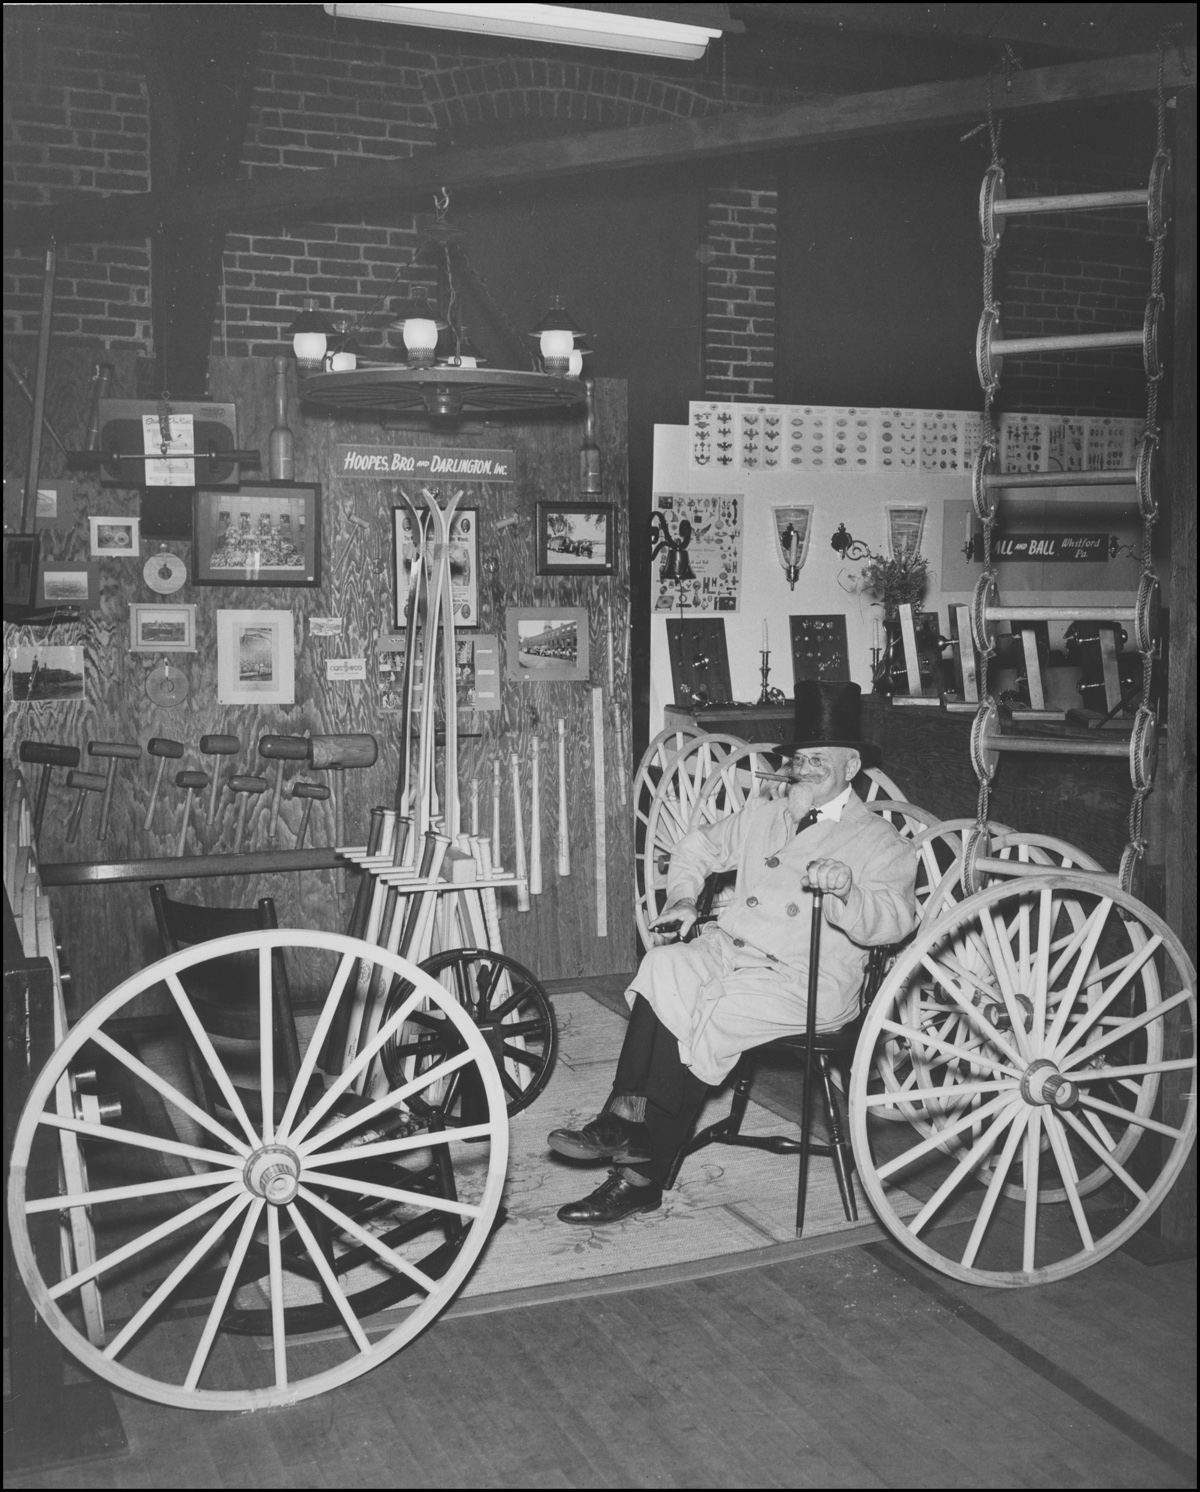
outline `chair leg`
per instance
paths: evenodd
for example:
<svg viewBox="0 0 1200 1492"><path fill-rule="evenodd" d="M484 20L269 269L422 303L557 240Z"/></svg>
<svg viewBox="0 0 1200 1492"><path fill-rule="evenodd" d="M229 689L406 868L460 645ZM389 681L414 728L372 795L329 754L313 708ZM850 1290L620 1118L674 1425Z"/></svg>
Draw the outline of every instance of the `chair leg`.
<svg viewBox="0 0 1200 1492"><path fill-rule="evenodd" d="M826 1113L838 1186L847 1222L857 1221L858 1217L852 1182L853 1160L852 1152L842 1125L833 1079L832 1065L825 1053L819 1056Z"/></svg>

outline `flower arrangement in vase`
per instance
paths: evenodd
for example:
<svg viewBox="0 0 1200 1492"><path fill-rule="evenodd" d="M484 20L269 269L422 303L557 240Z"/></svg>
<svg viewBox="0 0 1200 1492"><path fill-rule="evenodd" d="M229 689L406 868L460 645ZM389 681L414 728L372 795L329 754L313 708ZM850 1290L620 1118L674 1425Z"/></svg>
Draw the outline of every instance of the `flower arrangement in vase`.
<svg viewBox="0 0 1200 1492"><path fill-rule="evenodd" d="M891 673L902 653L899 622L899 607L905 604L912 605L914 616L920 612L928 580L930 561L915 547L901 547L889 557L871 552L860 574L862 589L879 600L883 605L886 645L875 667L873 684L876 690L888 694L892 692Z"/></svg>

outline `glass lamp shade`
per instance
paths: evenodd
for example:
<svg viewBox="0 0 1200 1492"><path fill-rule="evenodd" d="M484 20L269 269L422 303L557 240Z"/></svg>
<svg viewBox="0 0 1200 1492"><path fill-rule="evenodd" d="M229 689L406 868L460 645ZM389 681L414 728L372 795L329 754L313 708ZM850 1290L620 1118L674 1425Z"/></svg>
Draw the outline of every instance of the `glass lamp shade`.
<svg viewBox="0 0 1200 1492"><path fill-rule="evenodd" d="M567 311L561 295L555 294L552 298L551 307L530 332L530 336L537 336L545 372L562 376L568 374L570 357L578 339L582 338L583 332Z"/></svg>
<svg viewBox="0 0 1200 1492"><path fill-rule="evenodd" d="M323 365L328 345L328 339L333 330L331 324L317 309L317 300L309 296L303 302L302 311L289 329L298 366L304 372L320 371Z"/></svg>
<svg viewBox="0 0 1200 1492"><path fill-rule="evenodd" d="M568 376L577 378L582 376L583 368L583 353L577 349L573 349L568 357L567 372Z"/></svg>
<svg viewBox="0 0 1200 1492"><path fill-rule="evenodd" d="M438 325L435 320L419 317L411 317L404 320L402 334L408 360L411 364L421 366L431 365L434 360L438 337Z"/></svg>
<svg viewBox="0 0 1200 1492"><path fill-rule="evenodd" d="M329 361L330 370L334 372L355 371L357 364L357 355L352 343L331 354Z"/></svg>

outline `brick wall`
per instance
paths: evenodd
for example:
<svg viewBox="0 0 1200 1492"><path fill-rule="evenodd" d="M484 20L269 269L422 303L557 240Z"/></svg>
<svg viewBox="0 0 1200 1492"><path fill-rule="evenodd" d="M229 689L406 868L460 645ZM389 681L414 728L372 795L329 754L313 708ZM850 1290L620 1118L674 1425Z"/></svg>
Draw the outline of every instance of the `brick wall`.
<svg viewBox="0 0 1200 1492"><path fill-rule="evenodd" d="M148 104L136 50L135 20L118 13L122 9L73 7L4 8L4 197L6 204L48 204L83 190L101 193L144 192L149 186ZM58 253L53 333L68 340L149 348L150 261L148 239L125 242L64 245ZM4 274L5 331L13 334L38 331L45 260L41 255L6 255Z"/></svg>
<svg viewBox="0 0 1200 1492"><path fill-rule="evenodd" d="M997 287L1006 338L1141 329L1150 282L1152 251L1144 208L1050 214L1008 219L998 259ZM1006 359L1000 398L1002 408L1068 411L1134 416L1145 413L1146 388L1140 349L1120 349ZM1146 185L1151 150L1148 146L1143 174L1099 168L1082 173L1049 166L1021 177L1010 171L1006 187L1010 198L1125 189Z"/></svg>
<svg viewBox="0 0 1200 1492"><path fill-rule="evenodd" d="M703 397L770 401L775 398L776 255L778 192L765 184L756 189L726 187L710 191L707 202L706 237L700 253L705 265L703 335Z"/></svg>

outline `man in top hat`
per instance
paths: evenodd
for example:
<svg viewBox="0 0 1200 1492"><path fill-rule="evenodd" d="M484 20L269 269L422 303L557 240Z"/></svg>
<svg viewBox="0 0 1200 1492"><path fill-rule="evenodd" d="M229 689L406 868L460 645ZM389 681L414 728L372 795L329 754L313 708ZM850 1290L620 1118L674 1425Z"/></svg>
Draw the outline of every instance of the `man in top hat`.
<svg viewBox="0 0 1200 1492"><path fill-rule="evenodd" d="M682 940L698 919L697 899L709 873L737 870L735 894L697 938L654 948L644 958L626 995L632 1011L610 1096L599 1116L580 1130L555 1130L547 1140L555 1152L579 1160L614 1161L617 1166L593 1194L558 1211L563 1222L594 1225L657 1209L674 1159L690 1132L710 1086L722 1083L745 1050L805 1030L813 890L824 892L817 1029L835 1029L855 1017L869 948L902 940L915 926L916 853L886 820L869 812L850 786L861 769L878 761L877 748L862 739L859 686L802 681L796 684L794 738L779 748L792 758L789 781L773 796L751 800L741 811L683 837L674 848L667 880L667 903L654 927L677 927Z"/></svg>

